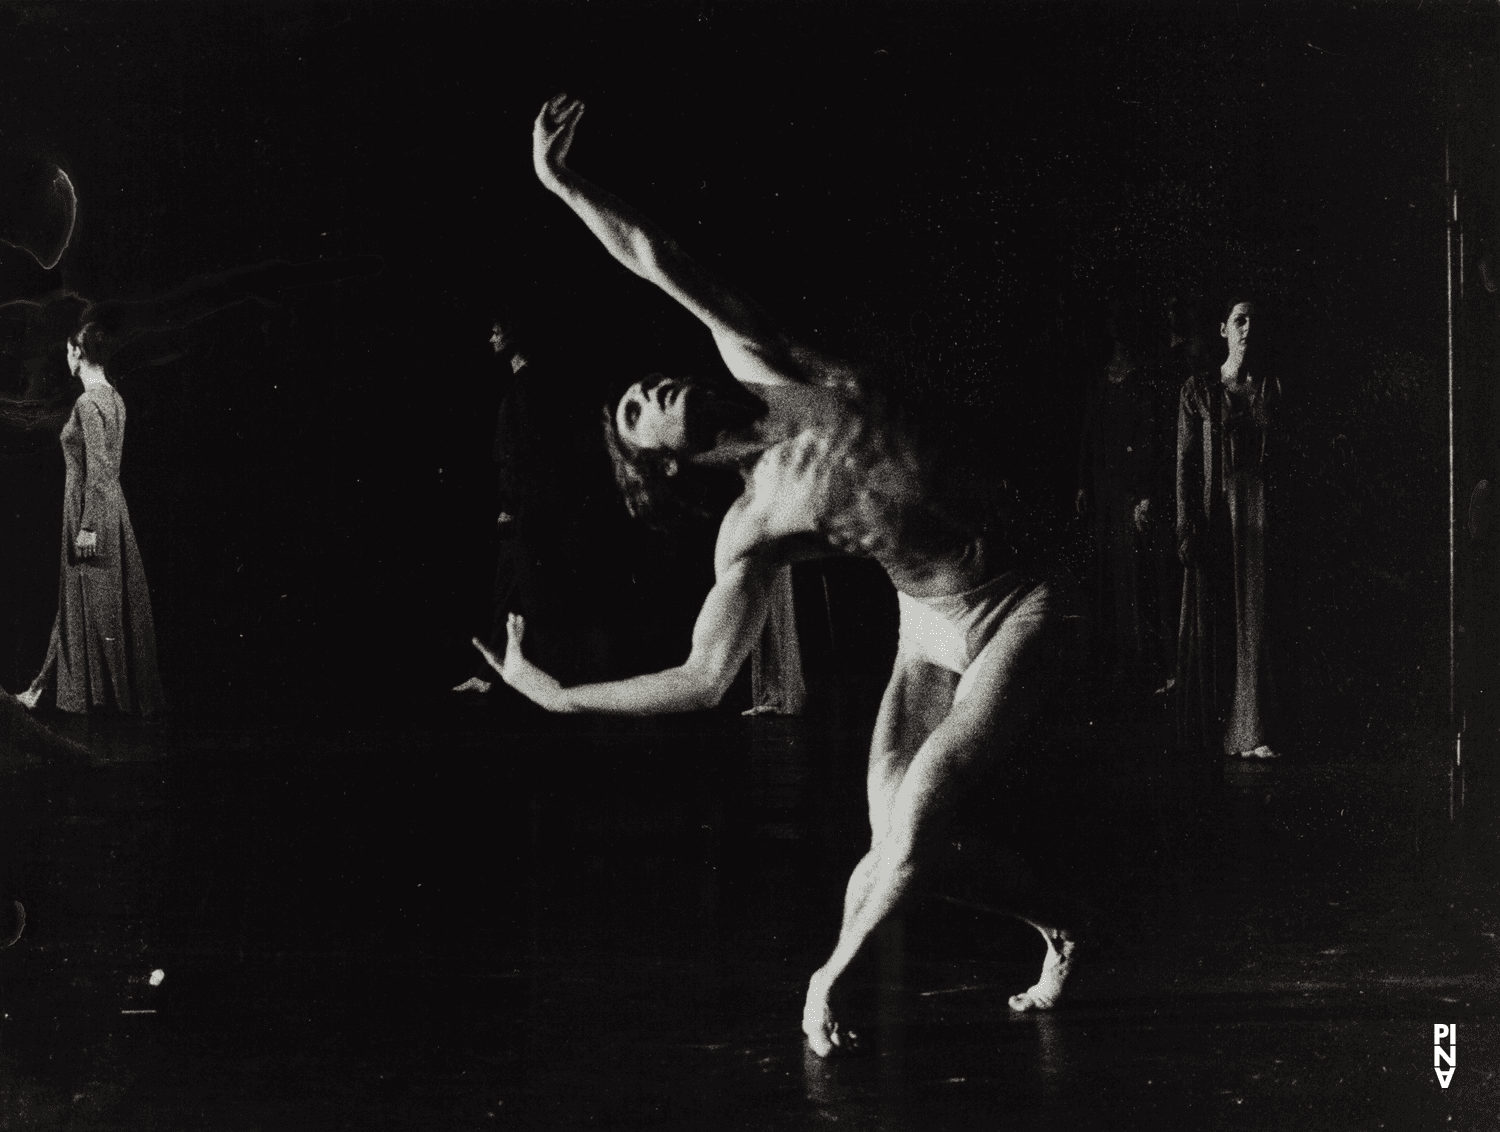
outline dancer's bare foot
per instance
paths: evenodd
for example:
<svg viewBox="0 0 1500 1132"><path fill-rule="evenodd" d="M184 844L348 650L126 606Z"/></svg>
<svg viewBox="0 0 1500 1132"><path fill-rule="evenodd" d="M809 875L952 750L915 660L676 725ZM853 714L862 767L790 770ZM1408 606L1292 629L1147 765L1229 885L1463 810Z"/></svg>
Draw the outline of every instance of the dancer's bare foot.
<svg viewBox="0 0 1500 1132"><path fill-rule="evenodd" d="M1076 964L1078 941L1065 930L1038 928L1047 944L1047 952L1038 981L1025 991L1009 997L1010 1010L1017 1012L1044 1011L1053 1009L1063 994L1064 986Z"/></svg>
<svg viewBox="0 0 1500 1132"><path fill-rule="evenodd" d="M837 1018L832 1003L834 985L820 969L811 977L804 1008L803 1029L811 1049L820 1057L828 1057L835 1049L850 1050L857 1044L857 1035L843 1027Z"/></svg>
<svg viewBox="0 0 1500 1132"><path fill-rule="evenodd" d="M42 689L34 687L26 690L16 695L16 700L28 709L35 709L39 703L42 695Z"/></svg>
<svg viewBox="0 0 1500 1132"><path fill-rule="evenodd" d="M488 693L492 687L491 683L476 676L470 678L452 689L455 693L465 693L472 692L480 694Z"/></svg>

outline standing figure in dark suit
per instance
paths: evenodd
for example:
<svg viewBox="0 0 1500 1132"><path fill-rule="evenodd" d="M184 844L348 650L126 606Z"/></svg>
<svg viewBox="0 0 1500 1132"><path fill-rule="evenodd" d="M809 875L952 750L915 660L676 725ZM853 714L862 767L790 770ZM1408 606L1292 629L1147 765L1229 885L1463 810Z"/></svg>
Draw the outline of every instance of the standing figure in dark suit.
<svg viewBox="0 0 1500 1132"><path fill-rule="evenodd" d="M1168 338L1151 376L1156 419L1153 497L1161 502L1148 530L1157 597L1157 654L1164 679L1157 691L1168 694L1175 687L1183 573L1178 554L1175 515L1177 421L1182 385L1195 373L1211 365L1210 342L1201 299L1191 293L1180 292L1168 296L1163 306Z"/></svg>
<svg viewBox="0 0 1500 1132"><path fill-rule="evenodd" d="M514 611L533 612L538 559L533 542L535 456L528 410L529 358L519 347L515 334L498 318L493 325L490 344L507 371L500 380L510 379L497 414L492 456L497 471L498 503L496 530L499 542L493 588L491 625L486 643L498 654L504 654L507 615ZM493 683L484 676L493 672L481 656L475 674L452 690L462 693L489 693Z"/></svg>
<svg viewBox="0 0 1500 1132"><path fill-rule="evenodd" d="M1149 359L1143 320L1138 308L1118 299L1110 304L1107 327L1112 343L1112 354L1090 395L1081 442L1076 509L1091 524L1094 555L1092 606L1095 653L1105 670L1126 686L1159 685L1155 587L1147 535L1153 513L1155 482L1157 433L1156 404L1147 370Z"/></svg>
<svg viewBox="0 0 1500 1132"><path fill-rule="evenodd" d="M84 386L61 433L66 469L58 607L48 650L39 674L19 700L34 708L48 688L55 688L57 708L77 714L101 706L149 716L165 707L156 657L155 631L145 573L118 477L127 421L124 402L107 378L105 368L112 347L110 338L96 322L89 321L67 342L68 367Z"/></svg>

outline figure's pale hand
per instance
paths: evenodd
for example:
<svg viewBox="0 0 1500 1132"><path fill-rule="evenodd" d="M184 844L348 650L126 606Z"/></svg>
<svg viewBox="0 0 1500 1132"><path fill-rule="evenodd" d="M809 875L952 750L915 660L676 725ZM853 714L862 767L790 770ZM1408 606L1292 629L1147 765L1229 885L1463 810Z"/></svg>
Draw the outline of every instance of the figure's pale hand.
<svg viewBox="0 0 1500 1132"><path fill-rule="evenodd" d="M1145 531L1150 521L1151 513L1150 498L1140 500L1133 512L1134 525L1138 531Z"/></svg>
<svg viewBox="0 0 1500 1132"><path fill-rule="evenodd" d="M1189 529L1179 538L1178 553L1179 561L1185 567L1192 567L1197 561L1199 549L1199 539L1196 531Z"/></svg>
<svg viewBox="0 0 1500 1132"><path fill-rule="evenodd" d="M524 617L513 612L507 619L507 646L504 658L499 657L476 637L471 641L505 683L546 710L557 710L561 687L557 681L525 658L521 647L525 629Z"/></svg>
<svg viewBox="0 0 1500 1132"><path fill-rule="evenodd" d="M584 110L583 102L560 93L543 106L534 124L533 139L533 155L535 171L544 184L550 185L567 170L566 159L575 132Z"/></svg>
<svg viewBox="0 0 1500 1132"><path fill-rule="evenodd" d="M91 558L97 555L97 533L91 530L81 529L75 540L75 548L79 558Z"/></svg>

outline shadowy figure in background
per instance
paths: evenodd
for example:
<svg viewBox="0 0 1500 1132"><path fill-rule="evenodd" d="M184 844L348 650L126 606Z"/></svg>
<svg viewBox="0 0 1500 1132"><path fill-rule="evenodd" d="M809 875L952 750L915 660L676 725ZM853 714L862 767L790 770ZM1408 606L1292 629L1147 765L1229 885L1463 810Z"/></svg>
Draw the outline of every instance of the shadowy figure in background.
<svg viewBox="0 0 1500 1132"><path fill-rule="evenodd" d="M1212 749L1218 743L1229 756L1275 758L1276 710L1267 570L1268 529L1276 520L1267 483L1284 441L1281 383L1263 370L1262 329L1252 338L1252 325L1260 326L1263 308L1252 299L1237 296L1226 303L1220 333L1228 343L1228 355L1220 367L1199 370L1181 388L1177 447L1177 533L1184 578L1178 661L1176 725L1178 741L1184 750Z"/></svg>
<svg viewBox="0 0 1500 1132"><path fill-rule="evenodd" d="M1148 531L1164 500L1156 495L1158 468L1158 407L1149 369L1152 360L1144 314L1133 300L1120 297L1109 302L1106 324L1112 353L1088 400L1080 449L1076 511L1090 524L1093 546L1091 609L1095 658L1119 689L1127 694L1155 689L1161 682L1156 585Z"/></svg>
<svg viewBox="0 0 1500 1132"><path fill-rule="evenodd" d="M28 707L35 708L48 688L54 689L57 708L82 714L93 708L113 707L125 713L154 714L165 706L156 656L155 631L146 577L119 478L126 423L126 404L108 380L105 369L115 344L98 323L89 319L67 344L67 358L72 373L84 386L60 435L66 466L58 606L46 657L31 687L17 698Z"/></svg>
<svg viewBox="0 0 1500 1132"><path fill-rule="evenodd" d="M473 638L499 657L506 652L508 616L524 615L535 631L536 652L551 666L578 678L596 678L608 668L611 649L607 618L599 598L609 588L617 566L601 552L607 544L592 482L608 484L593 414L581 411L576 382L567 380L568 364L505 308L493 324L490 339L504 387L497 412L492 451L497 485L495 534L497 546L487 639ZM493 670L481 655L474 675L452 689L459 693L484 695L492 690Z"/></svg>
<svg viewBox="0 0 1500 1132"><path fill-rule="evenodd" d="M512 612L532 613L536 605L536 573L540 564L534 544L535 508L539 503L534 477L537 458L528 408L529 358L522 350L510 320L504 317L495 320L489 341L502 368L500 380L507 383L497 414L492 454L497 473L498 505L495 533L499 542L492 594L492 619L486 643L498 656L504 654L507 616ZM490 693L492 670L481 655L474 674L453 689L456 693Z"/></svg>
<svg viewBox="0 0 1500 1132"><path fill-rule="evenodd" d="M1154 441L1153 497L1160 501L1147 531L1157 596L1157 647L1163 681L1156 691L1168 694L1175 688L1183 574L1176 534L1176 459L1178 408L1183 385L1195 372L1213 365L1212 347L1201 298L1186 292L1169 295L1163 304L1167 335L1158 363L1153 367L1151 385L1155 406L1156 430Z"/></svg>

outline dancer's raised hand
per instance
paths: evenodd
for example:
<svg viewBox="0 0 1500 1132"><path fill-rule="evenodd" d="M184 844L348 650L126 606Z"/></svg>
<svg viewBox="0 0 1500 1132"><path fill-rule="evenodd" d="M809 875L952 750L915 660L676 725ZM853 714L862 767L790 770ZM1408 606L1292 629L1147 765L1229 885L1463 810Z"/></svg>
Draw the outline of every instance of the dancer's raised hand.
<svg viewBox="0 0 1500 1132"><path fill-rule="evenodd" d="M550 184L566 171L566 159L575 132L585 107L581 100L571 99L564 93L560 93L543 105L534 124L533 137L533 155L535 171L544 184Z"/></svg>
<svg viewBox="0 0 1500 1132"><path fill-rule="evenodd" d="M507 620L507 644L505 657L499 657L476 637L471 641L490 665L508 685L547 710L556 710L561 686L556 680L525 658L521 647L525 629L524 619L520 614L510 613Z"/></svg>

